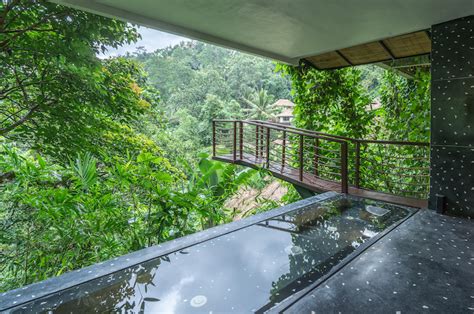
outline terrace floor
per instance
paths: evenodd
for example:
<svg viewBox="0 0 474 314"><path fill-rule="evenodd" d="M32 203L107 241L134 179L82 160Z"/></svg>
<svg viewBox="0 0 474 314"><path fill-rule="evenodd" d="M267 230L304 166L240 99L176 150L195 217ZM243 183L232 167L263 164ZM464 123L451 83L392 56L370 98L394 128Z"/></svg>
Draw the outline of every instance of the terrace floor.
<svg viewBox="0 0 474 314"><path fill-rule="evenodd" d="M422 312L437 313L473 313L474 306L474 222L470 220L440 215L433 211L423 210L418 212L382 238L363 253L346 265L336 274L320 284L320 285L281 309L289 313L347 313L418 313Z"/></svg>

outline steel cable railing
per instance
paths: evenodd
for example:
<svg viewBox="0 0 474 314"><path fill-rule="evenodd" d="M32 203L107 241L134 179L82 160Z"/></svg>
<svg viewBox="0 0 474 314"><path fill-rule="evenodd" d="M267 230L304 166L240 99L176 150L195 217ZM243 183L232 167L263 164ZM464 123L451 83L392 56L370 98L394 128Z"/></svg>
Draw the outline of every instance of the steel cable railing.
<svg viewBox="0 0 474 314"><path fill-rule="evenodd" d="M329 190L339 185L341 192L348 193L349 187L426 200L429 190L429 144L416 142L384 141L355 139L302 129L270 122L234 120L213 120L213 158L234 162L242 161L265 168L285 176L289 179L310 185L319 184L326 184Z"/></svg>

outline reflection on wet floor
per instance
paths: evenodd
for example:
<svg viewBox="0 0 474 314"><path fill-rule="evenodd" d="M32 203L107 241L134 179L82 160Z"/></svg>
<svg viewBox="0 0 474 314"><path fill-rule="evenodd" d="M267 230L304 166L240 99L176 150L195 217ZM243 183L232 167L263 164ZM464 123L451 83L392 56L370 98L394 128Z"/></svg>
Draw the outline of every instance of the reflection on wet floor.
<svg viewBox="0 0 474 314"><path fill-rule="evenodd" d="M409 210L384 203L342 196L338 196L221 236L121 271L60 292L16 308L20 312L52 311L57 312L186 312L245 312L266 310L309 285L325 274L346 256L356 250L358 246L409 214Z"/></svg>

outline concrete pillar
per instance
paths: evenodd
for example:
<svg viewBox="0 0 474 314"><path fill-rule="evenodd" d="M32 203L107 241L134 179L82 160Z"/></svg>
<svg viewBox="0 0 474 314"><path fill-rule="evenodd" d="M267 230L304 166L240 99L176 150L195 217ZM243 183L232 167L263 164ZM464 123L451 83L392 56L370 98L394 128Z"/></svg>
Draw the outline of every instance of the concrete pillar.
<svg viewBox="0 0 474 314"><path fill-rule="evenodd" d="M436 195L445 195L445 208L449 214L474 217L474 30L474 16L467 17L432 26L431 105L431 163L429 208L436 209Z"/></svg>

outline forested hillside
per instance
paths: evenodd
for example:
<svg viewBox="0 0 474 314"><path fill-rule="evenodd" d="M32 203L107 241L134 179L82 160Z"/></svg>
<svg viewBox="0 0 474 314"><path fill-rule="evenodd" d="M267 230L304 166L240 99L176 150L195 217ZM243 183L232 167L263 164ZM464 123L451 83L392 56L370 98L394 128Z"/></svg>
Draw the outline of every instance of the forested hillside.
<svg viewBox="0 0 474 314"><path fill-rule="evenodd" d="M291 83L289 79L280 75L274 71L276 64L269 60L194 41L186 42L150 53L143 52L139 50L130 58L139 62L148 74L148 84L159 90L160 100L160 107L165 112L168 122L168 126L174 140L167 148L170 151L180 150L179 154L183 156L190 152L195 156L194 152L211 145L212 130L211 125L212 119L237 119L241 118L268 119L276 111L271 105L280 98L290 98ZM179 147L174 146L179 141Z"/></svg>
<svg viewBox="0 0 474 314"><path fill-rule="evenodd" d="M292 84L292 76L274 61L194 41L188 41L175 46L162 49L149 53L140 48L133 54L129 54L127 58L137 61L142 65L148 76L147 83L160 92L160 106L167 117L169 133L181 143L176 147L175 142L166 144L167 150L188 159L194 158L186 153L208 148L211 143L211 119L257 119L266 120L278 113L278 109L271 106L277 99L292 99L298 95L297 85ZM342 85L337 89L331 89L334 93L349 85L359 90L364 99L357 99L357 107L353 108L362 115L366 112L365 107L381 95L381 84L386 71L377 66L369 65L350 70L358 75L337 80L331 76L334 85ZM303 99L301 106L311 106L311 99ZM347 93L348 98L355 99L355 93ZM335 73L345 73L346 69ZM355 123L361 123L360 119L356 119ZM328 92L321 90L322 95Z"/></svg>

